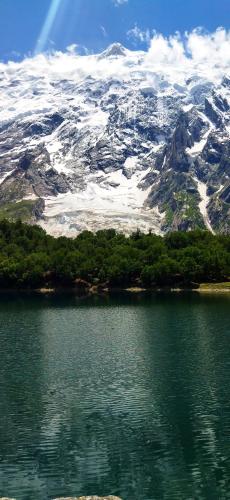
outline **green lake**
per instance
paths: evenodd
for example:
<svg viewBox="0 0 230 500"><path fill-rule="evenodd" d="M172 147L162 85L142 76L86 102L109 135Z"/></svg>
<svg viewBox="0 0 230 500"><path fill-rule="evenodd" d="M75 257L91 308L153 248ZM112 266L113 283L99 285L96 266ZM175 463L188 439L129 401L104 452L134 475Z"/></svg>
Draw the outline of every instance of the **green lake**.
<svg viewBox="0 0 230 500"><path fill-rule="evenodd" d="M230 498L230 295L166 294L148 296L126 295L80 299L70 295L45 297L24 295L0 295L0 496L7 496L22 500L47 500L59 496L102 495L115 494L126 500L225 500Z"/></svg>

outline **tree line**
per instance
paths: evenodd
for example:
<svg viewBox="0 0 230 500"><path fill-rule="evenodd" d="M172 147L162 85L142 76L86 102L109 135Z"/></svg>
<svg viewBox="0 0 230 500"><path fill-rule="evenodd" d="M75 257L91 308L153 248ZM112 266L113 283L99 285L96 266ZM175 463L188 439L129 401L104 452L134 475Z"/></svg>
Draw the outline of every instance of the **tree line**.
<svg viewBox="0 0 230 500"><path fill-rule="evenodd" d="M13 223L3 219L0 223L0 288L27 288L69 286L85 281L95 285L103 284L109 287L122 287L139 286L148 287L181 286L188 287L204 282L213 282L228 281L230 274L230 235L214 235L207 231L197 230L189 232L174 232L167 234L163 237L150 233L145 235L137 231L128 237L111 229L94 232L84 231L75 238L68 238L63 236L55 238L47 234L41 227L24 224L19 220Z"/></svg>

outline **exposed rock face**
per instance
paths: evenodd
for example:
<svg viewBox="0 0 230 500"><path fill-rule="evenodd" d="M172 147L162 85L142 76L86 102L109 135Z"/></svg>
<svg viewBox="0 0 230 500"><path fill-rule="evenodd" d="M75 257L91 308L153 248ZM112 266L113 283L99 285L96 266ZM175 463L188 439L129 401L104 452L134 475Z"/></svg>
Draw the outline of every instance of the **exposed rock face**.
<svg viewBox="0 0 230 500"><path fill-rule="evenodd" d="M107 50L106 50L101 54L99 55L99 59L101 59L111 57L125 56L127 52L125 48L119 43L115 43L110 46L109 46Z"/></svg>
<svg viewBox="0 0 230 500"><path fill-rule="evenodd" d="M65 55L64 65L60 67L56 56L50 57L45 71L32 59L9 68L5 66L0 83L4 106L0 107L0 210L12 210L12 204L16 215L22 199L35 201L30 212L30 220L38 222L53 235L65 234L74 236L84 229L94 230L111 227L127 232L138 229L160 233L173 229L207 228L219 232L230 232L230 81L227 75L207 79L201 71L194 74L194 69L178 72L148 64L145 52L130 52L119 44L114 44L100 55L79 57Z"/></svg>

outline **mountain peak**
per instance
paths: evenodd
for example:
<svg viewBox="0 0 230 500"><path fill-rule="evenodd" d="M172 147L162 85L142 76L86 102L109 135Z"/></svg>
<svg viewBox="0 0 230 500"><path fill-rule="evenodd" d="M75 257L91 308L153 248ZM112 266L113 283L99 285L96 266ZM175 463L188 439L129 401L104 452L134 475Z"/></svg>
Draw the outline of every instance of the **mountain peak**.
<svg viewBox="0 0 230 500"><path fill-rule="evenodd" d="M119 43L114 43L110 45L109 44L108 48L99 55L99 59L102 59L110 57L116 57L125 56L127 53L127 49L124 47Z"/></svg>

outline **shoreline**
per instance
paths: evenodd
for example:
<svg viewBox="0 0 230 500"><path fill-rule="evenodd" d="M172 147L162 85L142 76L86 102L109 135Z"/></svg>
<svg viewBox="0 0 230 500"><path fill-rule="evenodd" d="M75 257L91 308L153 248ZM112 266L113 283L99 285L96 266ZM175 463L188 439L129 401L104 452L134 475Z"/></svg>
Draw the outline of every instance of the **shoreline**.
<svg viewBox="0 0 230 500"><path fill-rule="evenodd" d="M159 293L166 293L179 294L188 293L211 294L225 294L230 292L230 282L222 283L201 284L195 288L193 287L160 287L146 288L138 286L123 288L105 287L107 288L92 286L84 289L80 289L77 287L58 287L22 288L0 289L0 295L9 293L10 294L20 293L27 294L33 294L43 296L48 296L72 294L81 298L96 296L107 296L122 293L133 295L141 295Z"/></svg>

